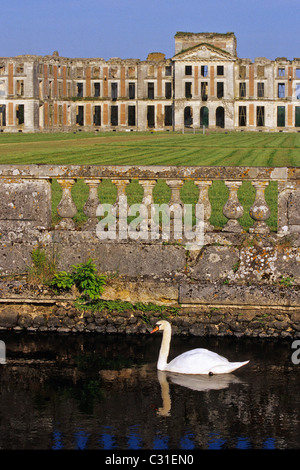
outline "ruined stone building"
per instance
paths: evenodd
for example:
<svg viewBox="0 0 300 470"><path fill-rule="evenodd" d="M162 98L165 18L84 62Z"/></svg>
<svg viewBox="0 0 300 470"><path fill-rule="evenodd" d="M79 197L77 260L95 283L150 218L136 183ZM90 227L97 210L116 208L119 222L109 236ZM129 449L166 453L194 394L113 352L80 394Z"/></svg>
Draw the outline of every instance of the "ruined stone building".
<svg viewBox="0 0 300 470"><path fill-rule="evenodd" d="M101 58L89 59L63 58L56 52L49 56L25 55L0 59L0 132L44 132L86 130L102 131L109 130L181 130L185 127L236 130L300 131L300 59L279 58L272 60L261 57L254 60L237 58L236 39L234 33L188 33L178 32L175 36L175 55L168 60L163 53L150 53L146 60L112 58L107 61Z"/></svg>

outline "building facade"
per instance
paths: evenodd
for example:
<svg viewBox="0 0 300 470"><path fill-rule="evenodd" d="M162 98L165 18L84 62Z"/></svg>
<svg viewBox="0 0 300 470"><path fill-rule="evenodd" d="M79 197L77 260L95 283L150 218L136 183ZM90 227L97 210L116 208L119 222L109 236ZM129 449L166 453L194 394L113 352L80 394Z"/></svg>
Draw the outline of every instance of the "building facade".
<svg viewBox="0 0 300 470"><path fill-rule="evenodd" d="M293 59L279 58L272 60L261 57L254 60L237 58L235 33L186 33L178 32L175 36L175 55L168 60L163 53L150 53L146 60L112 58L107 61L101 58L91 59L62 58L56 51L50 56L38 56L26 55L8 58L0 58L0 132L49 132L82 130L89 131L124 130L128 131L163 130L182 130L186 128L202 128L234 130L300 131L300 58Z"/></svg>

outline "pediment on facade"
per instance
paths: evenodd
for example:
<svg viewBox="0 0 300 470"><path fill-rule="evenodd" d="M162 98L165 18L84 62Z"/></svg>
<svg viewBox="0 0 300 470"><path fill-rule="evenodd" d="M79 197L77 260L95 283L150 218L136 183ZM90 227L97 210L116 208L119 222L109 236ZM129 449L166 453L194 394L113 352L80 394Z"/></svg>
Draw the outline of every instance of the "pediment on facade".
<svg viewBox="0 0 300 470"><path fill-rule="evenodd" d="M226 60L233 60L234 58L228 52L206 43L203 43L198 45L182 51L176 54L173 58L173 60L221 60L219 59Z"/></svg>

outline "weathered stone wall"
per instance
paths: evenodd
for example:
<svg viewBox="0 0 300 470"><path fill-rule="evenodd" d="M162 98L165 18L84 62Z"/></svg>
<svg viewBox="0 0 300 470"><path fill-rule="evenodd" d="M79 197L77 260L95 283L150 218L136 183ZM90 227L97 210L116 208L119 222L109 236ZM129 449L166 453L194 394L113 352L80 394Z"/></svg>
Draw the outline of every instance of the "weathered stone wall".
<svg viewBox="0 0 300 470"><path fill-rule="evenodd" d="M122 300L134 304L140 302L175 308L178 314L166 313L176 327L175 332L186 334L223 334L299 336L300 314L300 240L299 207L299 168L285 168L135 167L96 167L28 166L13 167L2 165L0 169L1 218L0 263L2 278L0 285L0 327L38 329L43 328L61 331L125 331L132 334L143 331L156 317L131 309L122 314L116 310L113 314L104 311L98 314L83 313L74 309L72 293L58 298L44 287L37 289L27 284L24 276L32 262L31 252L38 247L44 250L50 259L54 259L58 270L70 270L71 265L85 262L92 257L99 271L107 275L108 281L103 296L103 300ZM157 180L163 178L171 188L171 202L180 202L180 187L186 179L193 179L199 188L199 199L204 207L204 224L203 243L194 250L188 250L184 240L137 240L131 239L101 240L97 235L96 229L98 221L96 211L100 204L96 190L103 178L111 178L118 189L118 197L123 194L131 178L138 178L144 189L144 202L153 202L152 191ZM230 193L222 211L229 221L222 230L216 230L209 222L211 208L207 190L213 179L224 179ZM247 233L237 222L243 210L237 198L237 188L244 179L251 180L256 190L256 198L250 212L254 224ZM77 178L84 178L90 190L84 210L88 220L80 231L75 225L73 219L77 210L72 199L71 189ZM278 181L278 231L271 233L266 222L270 214L264 198L264 189L270 181ZM55 177L62 186L62 199L57 209L61 219L57 226L52 228L50 179ZM9 277L18 275L20 279L7 284Z"/></svg>

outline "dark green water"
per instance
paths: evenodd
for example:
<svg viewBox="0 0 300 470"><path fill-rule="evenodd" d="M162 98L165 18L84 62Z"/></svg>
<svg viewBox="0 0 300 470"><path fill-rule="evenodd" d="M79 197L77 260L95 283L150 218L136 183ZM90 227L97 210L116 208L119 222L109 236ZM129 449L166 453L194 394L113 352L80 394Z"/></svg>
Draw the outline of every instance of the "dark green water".
<svg viewBox="0 0 300 470"><path fill-rule="evenodd" d="M0 331L0 338L6 345L6 364L0 364L0 449L15 450L62 449L66 450L85 449L113 449L117 450L140 449L300 449L300 366L292 362L292 340L243 339L231 338L199 338L173 337L170 359L183 351L197 347L205 347L225 356L231 360L251 360L248 365L232 374L221 376L190 378L181 376L172 377L157 373L156 364L161 339L161 335L129 336L107 335L46 335L6 333Z"/></svg>

